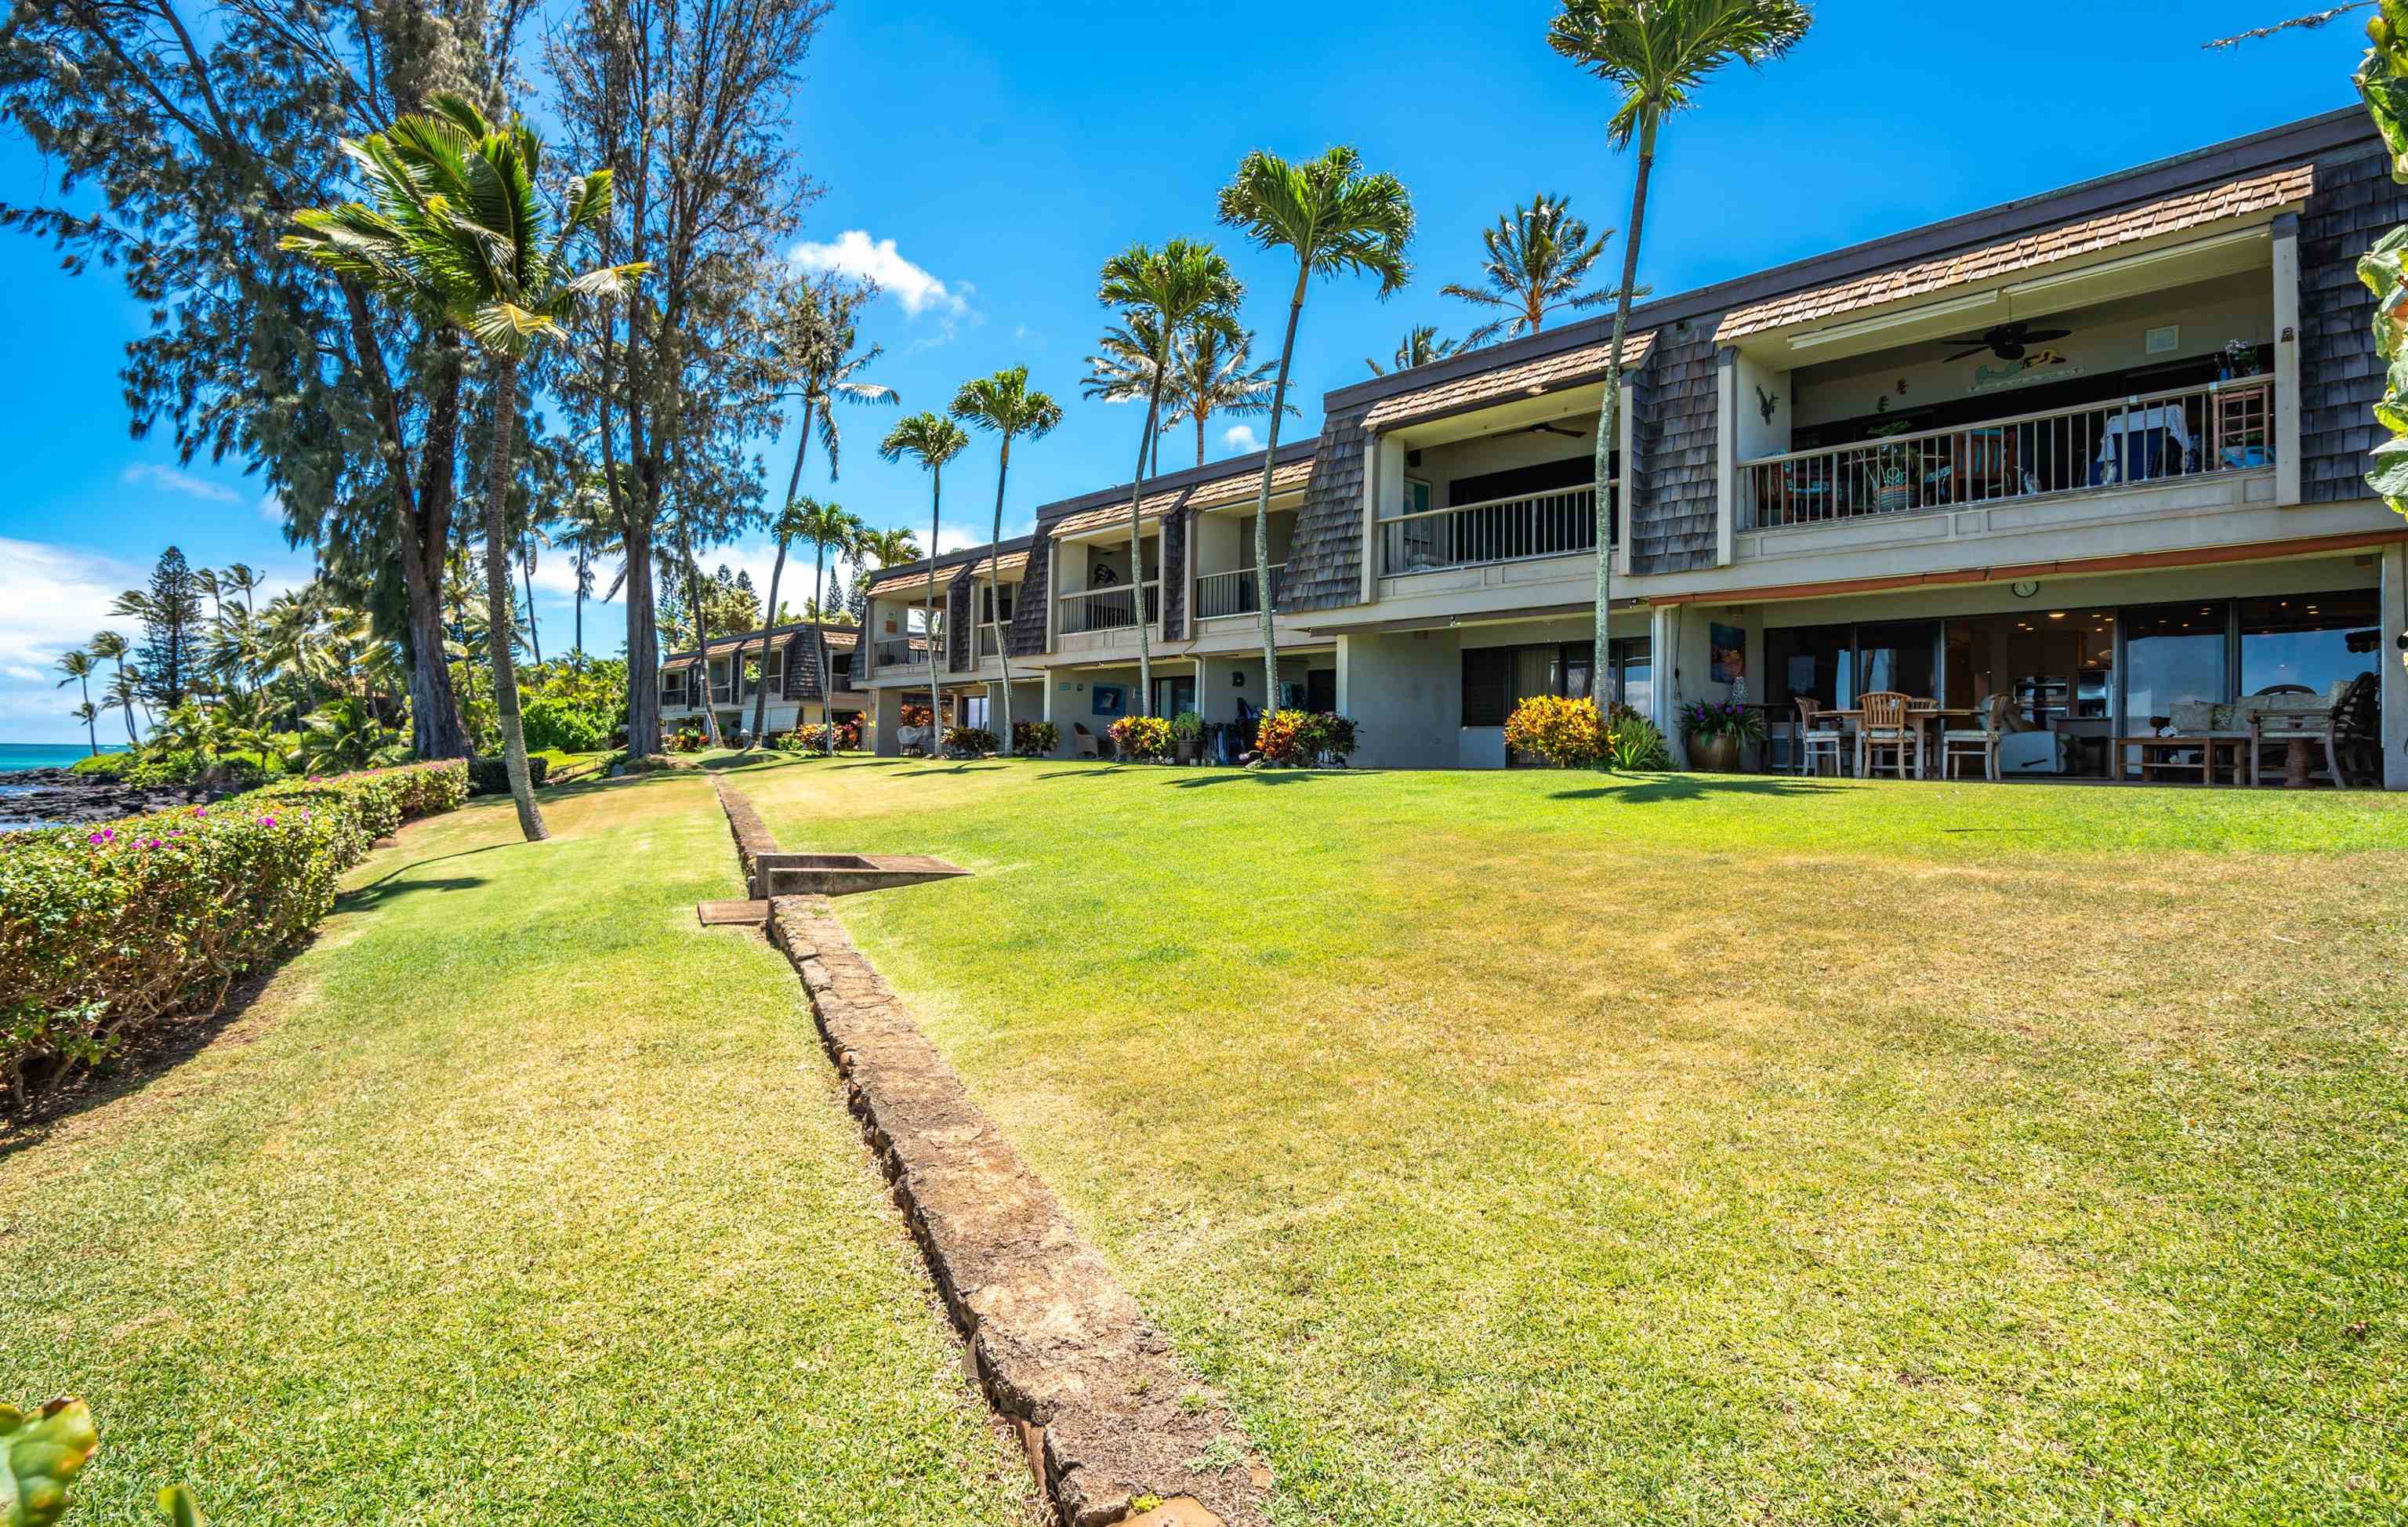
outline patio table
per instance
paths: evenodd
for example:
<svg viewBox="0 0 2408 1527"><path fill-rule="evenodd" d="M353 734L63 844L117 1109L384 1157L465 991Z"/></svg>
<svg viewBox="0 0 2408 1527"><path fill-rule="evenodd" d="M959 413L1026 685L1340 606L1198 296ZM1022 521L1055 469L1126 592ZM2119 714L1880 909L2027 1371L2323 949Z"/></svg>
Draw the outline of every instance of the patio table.
<svg viewBox="0 0 2408 1527"><path fill-rule="evenodd" d="M1984 712L1978 707L1948 707L1914 705L1909 708L1909 719L1916 724L1928 727L1954 718L1980 716ZM1842 708L1818 711L1818 718L1834 717L1860 727L1863 714L1861 708ZM1916 778L1928 779L1929 745L1928 739L1918 762Z"/></svg>

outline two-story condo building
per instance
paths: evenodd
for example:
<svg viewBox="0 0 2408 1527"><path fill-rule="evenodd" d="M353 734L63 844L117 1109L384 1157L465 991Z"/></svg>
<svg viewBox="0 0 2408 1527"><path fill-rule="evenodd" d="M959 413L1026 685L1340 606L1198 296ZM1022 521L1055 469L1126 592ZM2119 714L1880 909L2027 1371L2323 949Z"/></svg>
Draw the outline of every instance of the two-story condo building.
<svg viewBox="0 0 2408 1527"><path fill-rule="evenodd" d="M2408 688L2397 642L2408 624L2408 527L2362 484L2381 381L2357 257L2408 210L2363 113L2350 109L1640 307L1626 349L1612 475L1612 646L1596 654L1593 454L1609 360L1606 320L1571 324L1330 393L1320 436L1280 452L1269 517L1282 701L1344 711L1361 728L1360 763L1392 767L1504 766L1503 719L1526 695L1615 695L1651 713L1679 748L1678 706L1742 690L1780 729L1799 697L1834 708L1882 688L1969 707L2000 694L2044 740L2027 770L2067 778L2126 778L2139 762L2118 741L2263 693L2333 695L2375 674L2386 784L2408 788ZM982 549L939 560L940 659L973 697L1012 665L1015 713L1097 730L1137 708L1232 720L1263 697L1251 537L1261 455L1166 475L1148 484L1133 568L1126 485L1041 507L1035 536L1010 545L1010 599L975 615L982 669L968 658ZM873 591L873 629L928 597L924 564ZM1139 622L1154 656L1151 707L1135 693Z"/></svg>
<svg viewBox="0 0 2408 1527"><path fill-rule="evenodd" d="M664 659L659 672L663 724L672 728L710 710L723 734L730 737L752 727L756 697L765 687L768 695L763 728L771 735L819 723L832 716L839 722L869 715L871 701L854 681L859 632L844 626L800 623L770 627L766 662L762 657L764 633L759 629L710 641L706 651L673 654ZM833 680L824 694L823 672Z"/></svg>

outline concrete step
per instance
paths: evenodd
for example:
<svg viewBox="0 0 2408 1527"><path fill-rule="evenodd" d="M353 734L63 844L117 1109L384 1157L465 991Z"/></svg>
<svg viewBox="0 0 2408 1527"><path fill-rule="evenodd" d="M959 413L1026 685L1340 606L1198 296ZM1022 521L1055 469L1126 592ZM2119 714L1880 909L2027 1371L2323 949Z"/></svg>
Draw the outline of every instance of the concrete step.
<svg viewBox="0 0 2408 1527"><path fill-rule="evenodd" d="M696 905L699 923L704 927L746 926L767 929L770 904L765 900L704 900Z"/></svg>

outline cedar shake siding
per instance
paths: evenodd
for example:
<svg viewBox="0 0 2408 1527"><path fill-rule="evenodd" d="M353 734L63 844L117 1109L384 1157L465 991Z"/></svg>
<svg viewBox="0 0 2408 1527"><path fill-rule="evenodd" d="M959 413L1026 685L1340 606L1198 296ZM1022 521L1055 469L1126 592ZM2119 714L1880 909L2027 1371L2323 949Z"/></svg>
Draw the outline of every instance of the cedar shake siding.
<svg viewBox="0 0 2408 1527"><path fill-rule="evenodd" d="M945 639L947 667L955 671L966 671L972 667L970 643L973 572L973 564L966 563L954 574L945 592Z"/></svg>
<svg viewBox="0 0 2408 1527"><path fill-rule="evenodd" d="M1025 573L1017 592L1009 633L1010 656L1036 656L1043 654L1047 645L1048 612L1051 601L1049 586L1052 563L1052 548L1045 525L1040 523L1028 553Z"/></svg>
<svg viewBox="0 0 2408 1527"><path fill-rule="evenodd" d="M1189 525L1194 510L1180 510L1168 512L1159 523L1160 601L1166 640L1181 640L1186 637L1184 594L1185 572L1184 564Z"/></svg>
<svg viewBox="0 0 2408 1527"><path fill-rule="evenodd" d="M2334 502L2364 497L2371 494L2363 480L2367 453L2381 436L2371 408L2384 394L2384 364L2376 353L2372 330L2374 297L2357 277L2356 262L2385 232L2408 221L2408 191L2390 180L2386 157L2378 151L2317 165L2315 193L2300 217L2300 334L2301 496L2306 502Z"/></svg>
<svg viewBox="0 0 2408 1527"><path fill-rule="evenodd" d="M1634 407L1634 453L1640 459L1640 471L1624 474L1632 489L1625 516L1634 574L1676 572L1714 565L1718 539L1717 470L1719 361L1714 341L1715 321L1710 317L1670 324L1658 334Z"/></svg>
<svg viewBox="0 0 2408 1527"><path fill-rule="evenodd" d="M1350 412L1327 414L1318 441L1306 497L1296 516L1286 570L1275 607L1279 614L1336 608L1360 603L1363 530L1364 448L1369 434L1364 425L1365 408L1359 407Z"/></svg>

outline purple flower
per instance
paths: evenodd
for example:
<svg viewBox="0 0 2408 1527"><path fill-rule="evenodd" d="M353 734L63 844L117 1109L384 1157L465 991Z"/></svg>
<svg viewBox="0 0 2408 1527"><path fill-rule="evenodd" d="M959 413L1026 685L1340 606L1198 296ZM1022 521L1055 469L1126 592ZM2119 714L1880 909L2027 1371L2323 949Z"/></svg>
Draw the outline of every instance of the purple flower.
<svg viewBox="0 0 2408 1527"><path fill-rule="evenodd" d="M90 834L88 840L93 845L102 845L112 842L116 836L113 829L105 828Z"/></svg>
<svg viewBox="0 0 2408 1527"><path fill-rule="evenodd" d="M157 849L163 845L163 840L156 838L151 838L144 842L143 846L147 849Z"/></svg>
<svg viewBox="0 0 2408 1527"><path fill-rule="evenodd" d="M271 815L264 815L259 818L260 825L269 828L274 828L277 824L276 818Z"/></svg>
<svg viewBox="0 0 2408 1527"><path fill-rule="evenodd" d="M312 813L307 809L303 809L299 814L300 820L308 821L312 819Z"/></svg>
<svg viewBox="0 0 2408 1527"><path fill-rule="evenodd" d="M205 817L208 814L206 806L195 806L193 810L192 814L196 817Z"/></svg>

